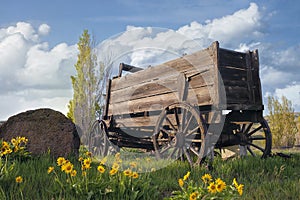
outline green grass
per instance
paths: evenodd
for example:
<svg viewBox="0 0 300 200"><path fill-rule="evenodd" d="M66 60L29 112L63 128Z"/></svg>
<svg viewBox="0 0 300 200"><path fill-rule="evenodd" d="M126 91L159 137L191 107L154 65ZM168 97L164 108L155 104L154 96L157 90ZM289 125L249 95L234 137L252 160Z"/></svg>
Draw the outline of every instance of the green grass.
<svg viewBox="0 0 300 200"><path fill-rule="evenodd" d="M201 180L201 176L208 172L215 178L220 178L230 185L233 178L237 178L238 182L244 184L244 193L241 199L294 199L299 199L300 195L300 152L293 152L291 159L285 159L277 156L263 159L252 157L242 158L236 158L226 161L216 158L213 163L213 171L208 171L204 166L196 167L191 169L187 163L183 162L175 162L166 167L153 172L144 173L140 175L142 181L136 183L141 185L139 190L145 190L141 199L162 199L171 195L172 191L180 189L178 185L178 179L183 177L187 171L191 171L190 179L196 182ZM6 176L0 178L0 199L31 199L66 199L83 199L74 193L64 192L60 186L54 180L54 176L47 174L48 167L56 165L56 160L52 159L47 154L38 158L31 158L25 161L15 161L14 169ZM111 196L107 195L106 199L130 199L131 196ZM97 177L96 164L92 165L93 172L91 172L90 177ZM24 182L19 184L15 182L15 178L20 175L23 177ZM74 158L69 159L79 169L81 164ZM59 178L65 179L65 174L58 171ZM110 181L109 176L104 176L105 180ZM105 199L103 196L95 199ZM150 184L142 184L148 181ZM119 182L114 182L114 184L119 184ZM86 195L85 199L89 199ZM22 196L20 191L22 189Z"/></svg>

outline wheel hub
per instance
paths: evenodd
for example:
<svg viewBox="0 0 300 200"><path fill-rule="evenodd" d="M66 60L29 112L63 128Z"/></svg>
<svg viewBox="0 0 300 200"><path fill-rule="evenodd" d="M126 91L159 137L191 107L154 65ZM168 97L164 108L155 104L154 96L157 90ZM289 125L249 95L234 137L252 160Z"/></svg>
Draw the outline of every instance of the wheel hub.
<svg viewBox="0 0 300 200"><path fill-rule="evenodd" d="M185 144L185 137L183 133L179 132L180 133L177 133L173 139L173 142L175 143L173 143L175 147L179 147L179 148L184 146Z"/></svg>

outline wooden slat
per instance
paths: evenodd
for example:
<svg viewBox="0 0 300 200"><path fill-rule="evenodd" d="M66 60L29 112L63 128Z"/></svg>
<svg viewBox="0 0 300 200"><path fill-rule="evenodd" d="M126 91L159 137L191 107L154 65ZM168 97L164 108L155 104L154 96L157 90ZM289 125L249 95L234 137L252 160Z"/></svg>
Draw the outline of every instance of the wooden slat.
<svg viewBox="0 0 300 200"><path fill-rule="evenodd" d="M233 51L225 49L220 48L219 51L219 65L222 66L229 66L239 68L244 68L244 70L247 66L246 65L246 60L245 58L246 54L244 53Z"/></svg>
<svg viewBox="0 0 300 200"><path fill-rule="evenodd" d="M116 115L141 112L160 110L165 107L172 103L179 102L180 100L177 92L171 92L162 95L158 95L134 100L126 101L109 105L110 109L108 115ZM187 101L193 105L212 105L213 103L211 96L215 95L213 89L214 85L208 85L207 87L203 87L194 89L189 89Z"/></svg>
<svg viewBox="0 0 300 200"><path fill-rule="evenodd" d="M212 60L207 50L201 51L178 59L167 62L163 64L148 68L144 70L118 78L114 79L112 83L112 92L120 89L155 80L162 79L165 77L179 75L179 73L183 73L200 70L198 71L204 70L204 67L208 68L212 65Z"/></svg>

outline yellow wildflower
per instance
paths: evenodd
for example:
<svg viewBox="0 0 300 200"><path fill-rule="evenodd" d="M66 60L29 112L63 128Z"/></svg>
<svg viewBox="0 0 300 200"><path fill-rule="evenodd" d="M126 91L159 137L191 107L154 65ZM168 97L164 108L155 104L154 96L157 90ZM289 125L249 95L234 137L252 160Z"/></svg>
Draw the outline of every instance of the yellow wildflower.
<svg viewBox="0 0 300 200"><path fill-rule="evenodd" d="M91 157L92 155L92 153L88 151L85 153L86 156Z"/></svg>
<svg viewBox="0 0 300 200"><path fill-rule="evenodd" d="M190 174L190 172L189 170L185 176L184 176L183 180L185 181L189 178Z"/></svg>
<svg viewBox="0 0 300 200"><path fill-rule="evenodd" d="M212 176L209 174L204 174L202 177L202 179L204 183L208 183L212 180Z"/></svg>
<svg viewBox="0 0 300 200"><path fill-rule="evenodd" d="M88 169L91 168L91 164L92 162L91 158L87 158L83 160L83 163L84 169Z"/></svg>
<svg viewBox="0 0 300 200"><path fill-rule="evenodd" d="M220 179L219 178L215 181L216 185L216 188L217 192L222 192L226 187L226 183Z"/></svg>
<svg viewBox="0 0 300 200"><path fill-rule="evenodd" d="M57 160L57 165L60 166L64 165L67 161L64 157L59 157Z"/></svg>
<svg viewBox="0 0 300 200"><path fill-rule="evenodd" d="M23 182L23 178L21 176L17 176L19 177L16 177L15 181L18 183L22 183Z"/></svg>
<svg viewBox="0 0 300 200"><path fill-rule="evenodd" d="M125 176L131 176L132 172L130 169L125 170L123 173Z"/></svg>
<svg viewBox="0 0 300 200"><path fill-rule="evenodd" d="M79 157L78 161L81 162L83 159L83 157Z"/></svg>
<svg viewBox="0 0 300 200"><path fill-rule="evenodd" d="M100 173L104 173L105 172L105 168L101 165L100 164L97 168L97 169Z"/></svg>
<svg viewBox="0 0 300 200"><path fill-rule="evenodd" d="M179 179L178 182L179 186L182 187L183 187L184 183L183 179Z"/></svg>
<svg viewBox="0 0 300 200"><path fill-rule="evenodd" d="M139 177L138 173L137 172L133 172L131 176L135 179Z"/></svg>
<svg viewBox="0 0 300 200"><path fill-rule="evenodd" d="M212 193L216 193L217 191L216 186L214 182L211 182L207 188L208 190L208 192Z"/></svg>
<svg viewBox="0 0 300 200"><path fill-rule="evenodd" d="M77 175L77 171L74 169L73 171L72 169L71 176L73 177Z"/></svg>
<svg viewBox="0 0 300 200"><path fill-rule="evenodd" d="M237 188L239 184L237 182L235 177L233 180L234 187L235 186Z"/></svg>
<svg viewBox="0 0 300 200"><path fill-rule="evenodd" d="M114 169L114 168L110 170L109 174L113 176L114 175L118 172L118 169Z"/></svg>
<svg viewBox="0 0 300 200"><path fill-rule="evenodd" d="M198 192L194 192L190 194L189 199L190 200L196 200L198 196Z"/></svg>
<svg viewBox="0 0 300 200"><path fill-rule="evenodd" d="M62 164L61 170L68 174L72 172L73 168L73 164L70 162L66 162L63 166Z"/></svg>
<svg viewBox="0 0 300 200"><path fill-rule="evenodd" d="M237 190L240 196L243 194L243 189L244 185L243 184L239 184L237 188Z"/></svg>
<svg viewBox="0 0 300 200"><path fill-rule="evenodd" d="M54 170L54 167L52 166L50 166L47 171L48 175L49 174Z"/></svg>

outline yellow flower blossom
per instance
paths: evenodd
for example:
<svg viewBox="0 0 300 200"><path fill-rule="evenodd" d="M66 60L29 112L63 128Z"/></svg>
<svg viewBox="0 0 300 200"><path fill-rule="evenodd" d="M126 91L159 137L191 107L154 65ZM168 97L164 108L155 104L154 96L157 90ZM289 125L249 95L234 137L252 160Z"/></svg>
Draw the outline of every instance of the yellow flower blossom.
<svg viewBox="0 0 300 200"><path fill-rule="evenodd" d="M49 174L54 170L54 167L52 166L50 166L47 171L48 175Z"/></svg>
<svg viewBox="0 0 300 200"><path fill-rule="evenodd" d="M237 188L237 190L240 196L243 194L243 189L244 185L243 184L239 184Z"/></svg>
<svg viewBox="0 0 300 200"><path fill-rule="evenodd" d="M130 169L125 170L123 173L125 176L131 176L132 172Z"/></svg>
<svg viewBox="0 0 300 200"><path fill-rule="evenodd" d="M178 182L179 186L182 187L183 187L184 183L183 179L179 179Z"/></svg>
<svg viewBox="0 0 300 200"><path fill-rule="evenodd" d="M17 176L19 177L16 177L15 181L18 183L22 183L23 182L23 178L21 176Z"/></svg>
<svg viewBox="0 0 300 200"><path fill-rule="evenodd" d="M139 177L139 174L137 172L133 172L131 176L135 179Z"/></svg>
<svg viewBox="0 0 300 200"><path fill-rule="evenodd" d="M198 192L194 192L190 194L189 199L190 200L196 200L198 196Z"/></svg>
<svg viewBox="0 0 300 200"><path fill-rule="evenodd" d="M185 181L189 178L190 174L190 172L189 170L185 176L184 176L183 180Z"/></svg>
<svg viewBox="0 0 300 200"><path fill-rule="evenodd" d="M219 178L215 181L216 185L216 188L217 192L222 192L226 187L226 183Z"/></svg>
<svg viewBox="0 0 300 200"><path fill-rule="evenodd" d="M204 174L202 177L202 179L204 183L208 183L212 180L212 176L209 174Z"/></svg>
<svg viewBox="0 0 300 200"><path fill-rule="evenodd" d="M77 175L77 171L74 169L75 170L71 170L73 171L69 174L73 177Z"/></svg>
<svg viewBox="0 0 300 200"><path fill-rule="evenodd" d="M114 169L114 168L110 170L109 174L113 176L114 175L118 172L118 169Z"/></svg>
<svg viewBox="0 0 300 200"><path fill-rule="evenodd" d="M208 192L212 193L216 193L217 191L216 186L214 182L211 182L207 188L208 190Z"/></svg>
<svg viewBox="0 0 300 200"><path fill-rule="evenodd" d="M89 157L93 156L92 155L92 153L88 151L84 153L86 154L85 155Z"/></svg>
<svg viewBox="0 0 300 200"><path fill-rule="evenodd" d="M61 166L61 170L68 174L72 172L73 168L73 164L70 162L66 162L65 164Z"/></svg>
<svg viewBox="0 0 300 200"><path fill-rule="evenodd" d="M58 158L57 159L57 165L60 166L64 165L67 161L64 157L60 157Z"/></svg>
<svg viewBox="0 0 300 200"><path fill-rule="evenodd" d="M97 169L101 174L105 172L105 168L101 165L100 164L97 168Z"/></svg>

